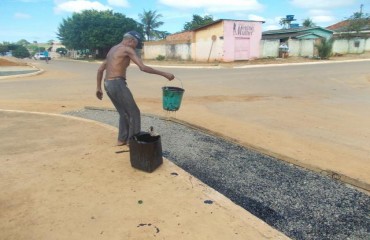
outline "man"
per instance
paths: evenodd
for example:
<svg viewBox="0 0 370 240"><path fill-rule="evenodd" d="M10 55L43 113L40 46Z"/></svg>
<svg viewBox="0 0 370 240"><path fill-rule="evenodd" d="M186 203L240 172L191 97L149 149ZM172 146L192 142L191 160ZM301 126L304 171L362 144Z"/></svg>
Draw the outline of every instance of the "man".
<svg viewBox="0 0 370 240"><path fill-rule="evenodd" d="M102 100L103 94L101 84L104 72L105 71L104 87L109 97L120 115L119 124L119 129L117 145L119 146L128 144L129 139L134 135L140 132L141 128L141 122L140 111L133 97L131 92L127 86L126 79L126 72L131 60L139 67L141 71L152 74L156 74L164 77L171 81L174 79L174 74L163 72L152 68L143 64L142 60L138 57L135 51L135 48L142 49L142 42L140 34L134 31L131 31L123 35L123 41L111 48L107 55L106 59L99 68L97 74L97 84L96 95L98 99Z"/></svg>
<svg viewBox="0 0 370 240"><path fill-rule="evenodd" d="M48 63L49 59L49 53L46 49L43 53L43 54L45 58L46 63Z"/></svg>

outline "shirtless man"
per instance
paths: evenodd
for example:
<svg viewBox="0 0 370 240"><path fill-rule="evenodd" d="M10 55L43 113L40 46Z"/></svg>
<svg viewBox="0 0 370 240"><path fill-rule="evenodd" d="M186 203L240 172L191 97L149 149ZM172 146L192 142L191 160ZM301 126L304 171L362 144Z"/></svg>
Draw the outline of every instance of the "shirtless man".
<svg viewBox="0 0 370 240"><path fill-rule="evenodd" d="M174 75L170 73L159 71L143 64L142 60L137 55L134 48L142 48L142 42L140 34L134 31L131 31L123 35L123 41L111 48L107 55L106 59L99 68L97 74L97 82L96 97L101 100L103 97L103 92L101 86L103 75L105 70L104 88L115 107L120 115L119 124L119 129L117 145L127 145L130 138L141 131L141 122L140 111L133 97L131 92L127 86L126 79L126 71L131 61L133 61L143 72L160 75L166 78L170 81L174 79Z"/></svg>

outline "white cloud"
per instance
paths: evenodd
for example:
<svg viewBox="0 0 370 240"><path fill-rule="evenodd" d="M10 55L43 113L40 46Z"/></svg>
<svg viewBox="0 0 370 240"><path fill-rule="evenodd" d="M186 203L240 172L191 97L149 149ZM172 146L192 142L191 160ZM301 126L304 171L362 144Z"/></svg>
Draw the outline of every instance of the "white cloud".
<svg viewBox="0 0 370 240"><path fill-rule="evenodd" d="M331 14L331 12L327 10L316 9L313 9L309 10L309 15L327 15Z"/></svg>
<svg viewBox="0 0 370 240"><path fill-rule="evenodd" d="M315 24L318 23L329 23L335 21L335 18L332 16L312 16L312 20Z"/></svg>
<svg viewBox="0 0 370 240"><path fill-rule="evenodd" d="M265 21L265 18L257 15L251 14L248 15L248 20L259 21Z"/></svg>
<svg viewBox="0 0 370 240"><path fill-rule="evenodd" d="M14 18L19 19L27 19L31 18L31 15L23 13L18 12L14 14Z"/></svg>
<svg viewBox="0 0 370 240"><path fill-rule="evenodd" d="M237 11L241 11L260 10L263 6L256 0L230 0L226 2L223 0L187 0L183 1L175 0L160 0L160 4L161 3L168 6L179 8L203 8L207 10L205 11L212 12L222 12Z"/></svg>
<svg viewBox="0 0 370 240"><path fill-rule="evenodd" d="M112 6L125 7L129 7L129 4L127 0L108 0L108 4Z"/></svg>
<svg viewBox="0 0 370 240"><path fill-rule="evenodd" d="M279 23L282 17L283 18L282 16L277 16L279 17L269 18L265 19L265 24L262 25L264 31L270 30L274 30L281 29L282 27Z"/></svg>
<svg viewBox="0 0 370 240"><path fill-rule="evenodd" d="M312 20L315 24L324 23L332 22L335 21L335 18L331 12L332 11L316 9L311 9L313 10L309 10L309 15Z"/></svg>
<svg viewBox="0 0 370 240"><path fill-rule="evenodd" d="M280 25L274 25L273 24L269 25L263 26L263 29L264 31L275 30L281 29L283 27Z"/></svg>
<svg viewBox="0 0 370 240"><path fill-rule="evenodd" d="M56 6L53 10L57 13L64 12L80 12L84 10L91 10L91 9L100 11L107 10L111 10L111 8L102 4L101 3L96 1L78 0L67 1L55 0Z"/></svg>
<svg viewBox="0 0 370 240"><path fill-rule="evenodd" d="M302 0L291 0L291 3L296 6L301 8L310 9L316 9L318 8L323 9L327 9L341 7L350 6L356 3L356 0L322 0L318 1Z"/></svg>

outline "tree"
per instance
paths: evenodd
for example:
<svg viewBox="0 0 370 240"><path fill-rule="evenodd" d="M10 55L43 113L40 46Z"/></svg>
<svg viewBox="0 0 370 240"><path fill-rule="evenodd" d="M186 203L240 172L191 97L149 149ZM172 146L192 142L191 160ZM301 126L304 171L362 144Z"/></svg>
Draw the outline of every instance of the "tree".
<svg viewBox="0 0 370 240"><path fill-rule="evenodd" d="M351 16L346 20L348 20L348 24L345 30L345 31L349 33L349 35L352 35L354 32L357 37L361 31L364 30L369 30L364 28L370 28L370 15L366 13L366 14L362 12L362 7L360 11L361 12L356 12Z"/></svg>
<svg viewBox="0 0 370 240"><path fill-rule="evenodd" d="M21 45L17 45L15 49L12 51L12 55L15 57L20 58L25 58L30 57L30 54L26 47L25 47Z"/></svg>
<svg viewBox="0 0 370 240"><path fill-rule="evenodd" d="M8 50L8 45L6 44L0 44L0 55L5 55L6 53L7 51L8 53L9 48Z"/></svg>
<svg viewBox="0 0 370 240"><path fill-rule="evenodd" d="M199 16L201 15L194 14L191 22L186 22L183 29L184 31L188 31L204 26L214 22L213 18L211 15L207 15L203 17Z"/></svg>
<svg viewBox="0 0 370 240"><path fill-rule="evenodd" d="M124 33L133 30L143 33L138 22L132 19L126 17L122 14L113 12L109 10L105 11L87 10L80 13L75 13L70 17L63 20L58 29L58 33L57 34L63 45L70 49L83 50L87 49L91 52L99 51L99 57L105 57L106 54L112 46L120 42Z"/></svg>
<svg viewBox="0 0 370 240"><path fill-rule="evenodd" d="M17 49L20 45L15 44L13 43L9 43L8 45L7 43L8 49L8 50L13 51Z"/></svg>
<svg viewBox="0 0 370 240"><path fill-rule="evenodd" d="M26 46L30 44L27 40L23 39L20 40L16 43L19 45Z"/></svg>
<svg viewBox="0 0 370 240"><path fill-rule="evenodd" d="M280 24L283 28L284 29L288 28L289 27L289 23L288 23L286 18L281 18L279 21L279 26Z"/></svg>
<svg viewBox="0 0 370 240"><path fill-rule="evenodd" d="M333 39L330 39L322 38L319 44L315 44L316 49L317 48L319 56L322 59L329 59L332 53L333 41Z"/></svg>
<svg viewBox="0 0 370 240"><path fill-rule="evenodd" d="M27 46L27 48L31 54L32 55L33 55L41 50L38 50L41 48L36 44L31 44Z"/></svg>
<svg viewBox="0 0 370 240"><path fill-rule="evenodd" d="M313 19L307 18L303 20L305 21L302 22L302 26L305 27L314 27L317 25L311 20Z"/></svg>
<svg viewBox="0 0 370 240"><path fill-rule="evenodd" d="M153 39L153 37L159 37L160 35L160 31L157 31L156 29L164 24L161 20L160 22L159 20L162 16L161 14L157 14L157 12L155 11L147 11L144 9L142 14L139 14L139 17L141 22L143 26L144 32L146 36L146 39L149 40Z"/></svg>

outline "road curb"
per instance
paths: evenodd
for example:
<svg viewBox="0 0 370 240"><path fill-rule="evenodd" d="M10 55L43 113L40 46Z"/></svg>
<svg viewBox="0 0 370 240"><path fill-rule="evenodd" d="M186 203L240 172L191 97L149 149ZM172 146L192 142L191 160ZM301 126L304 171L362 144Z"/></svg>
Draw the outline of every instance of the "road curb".
<svg viewBox="0 0 370 240"><path fill-rule="evenodd" d="M358 59L338 60L320 60L309 62L286 63L282 63L262 64L250 64L238 66L229 66L215 65L217 64L207 66L200 63L199 65L193 64L195 65L170 65L172 64L166 65L160 65L148 63L145 63L145 60L143 60L144 64L151 67L158 68L171 68L194 69L235 69L252 68L275 67L281 66L300 65L306 65L325 64L338 63L355 62L370 61L370 58L366 58L362 59ZM100 64L104 61L93 61L95 62L88 61L69 59L67 60L70 61L83 61L83 62ZM129 66L137 67L137 65L133 64Z"/></svg>
<svg viewBox="0 0 370 240"><path fill-rule="evenodd" d="M30 64L28 64L26 65L37 70L36 72L21 74L10 75L4 76L0 76L0 80L5 79L18 78L22 77L26 77L38 75L44 72L44 69L38 68Z"/></svg>
<svg viewBox="0 0 370 240"><path fill-rule="evenodd" d="M117 128L114 127L110 125L96 121L88 119L81 118L68 115L58 114L54 113L38 112L31 111L15 110L0 109L0 112L20 113L25 114L32 114L48 116L55 117L60 117L74 120L81 121L89 123L92 123L101 127L102 127L106 128L110 130L117 131Z"/></svg>
<svg viewBox="0 0 370 240"><path fill-rule="evenodd" d="M311 62L293 63L274 64L269 64L253 65L235 66L234 68L240 69L241 68L253 68L268 67L287 66L308 65L327 64L340 63L353 62L357 62L370 61L370 59L355 59L353 60L347 60L333 61L329 61Z"/></svg>

